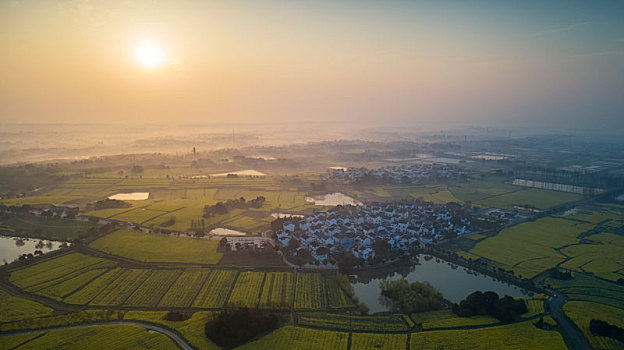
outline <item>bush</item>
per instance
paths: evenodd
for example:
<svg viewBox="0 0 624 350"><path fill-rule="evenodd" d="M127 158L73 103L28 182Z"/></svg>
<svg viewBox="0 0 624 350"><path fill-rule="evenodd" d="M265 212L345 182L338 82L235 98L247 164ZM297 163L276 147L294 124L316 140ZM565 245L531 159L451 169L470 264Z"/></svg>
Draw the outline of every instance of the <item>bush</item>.
<svg viewBox="0 0 624 350"><path fill-rule="evenodd" d="M517 319L523 314L528 311L526 304L523 299L515 299L507 295L500 299L498 294L492 291L483 292L477 291L467 297L458 304L453 304L453 312L461 317L467 317L477 315L487 315L492 316L501 321L509 321Z"/></svg>

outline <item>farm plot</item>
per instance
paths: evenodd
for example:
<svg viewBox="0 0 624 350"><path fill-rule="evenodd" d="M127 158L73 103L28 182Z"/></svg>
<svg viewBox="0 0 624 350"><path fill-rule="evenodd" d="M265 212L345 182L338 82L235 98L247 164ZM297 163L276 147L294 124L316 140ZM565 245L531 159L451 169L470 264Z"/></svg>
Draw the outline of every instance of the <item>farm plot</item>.
<svg viewBox="0 0 624 350"><path fill-rule="evenodd" d="M93 266L100 264L100 267L104 267L101 263L109 264L110 262L104 259L93 257L78 253L70 253L64 255L45 260L37 263L16 269L11 272L10 281L20 287L27 290L34 289L40 289L44 283L56 280L62 277L79 271L88 269Z"/></svg>
<svg viewBox="0 0 624 350"><path fill-rule="evenodd" d="M608 233L601 233L586 237L582 244L573 245L562 249L563 253L573 258L565 262L560 266L577 271L591 272L600 277L615 281L624 276L621 272L624 271L624 241L624 236Z"/></svg>
<svg viewBox="0 0 624 350"><path fill-rule="evenodd" d="M40 283L26 288L25 289L32 292L37 292L56 286L62 283L62 289L58 291L66 290L66 294L69 293L89 281L89 279L96 276L89 272L96 269L100 274L109 268L113 267L117 264L111 261L106 260L84 267L82 267L73 271L58 277L58 278ZM56 295L53 288L50 291L51 295ZM70 290L67 288L72 288L72 287L76 287Z"/></svg>
<svg viewBox="0 0 624 350"><path fill-rule="evenodd" d="M376 334L356 333L352 333L352 340L350 349L359 349L363 350L370 349L405 349L409 334Z"/></svg>
<svg viewBox="0 0 624 350"><path fill-rule="evenodd" d="M92 305L105 306L123 305L125 302L132 294L149 276L152 272L151 270L135 269L127 270L108 285L100 294L96 296L90 304Z"/></svg>
<svg viewBox="0 0 624 350"><path fill-rule="evenodd" d="M573 279L569 280L558 280L550 278L546 279L545 283L565 295L568 300L588 301L607 305L618 308L624 309L624 286L622 286L580 273L575 273Z"/></svg>
<svg viewBox="0 0 624 350"><path fill-rule="evenodd" d="M149 208L140 207L135 209L118 214L111 217L113 219L123 221L132 222L137 224L141 224L159 216L166 216L167 212L163 211L153 210Z"/></svg>
<svg viewBox="0 0 624 350"><path fill-rule="evenodd" d="M104 290L106 286L122 274L125 270L118 268L110 270L74 293L65 298L65 303L76 304L87 304L91 302L94 298Z"/></svg>
<svg viewBox="0 0 624 350"><path fill-rule="evenodd" d="M273 350L308 350L327 349L346 350L348 346L348 333L303 328L291 326L285 326L257 340L242 346L238 349L245 350L250 349Z"/></svg>
<svg viewBox="0 0 624 350"><path fill-rule="evenodd" d="M53 311L53 310L43 305L33 301L13 296L2 290L0 290L0 322L7 322L30 318L40 317L50 315Z"/></svg>
<svg viewBox="0 0 624 350"><path fill-rule="evenodd" d="M602 320L619 327L624 327L624 310L600 304L589 302L569 301L564 306L564 310L567 316L569 316L583 332L593 349L624 349L624 344L614 339L605 337L594 336L589 329L589 324L592 318Z"/></svg>
<svg viewBox="0 0 624 350"><path fill-rule="evenodd" d="M474 204L481 206L508 209L513 209L514 205L533 207L540 209L546 209L565 203L579 200L583 197L577 194L555 191L536 189L521 189L504 194L491 196L474 202Z"/></svg>
<svg viewBox="0 0 624 350"><path fill-rule="evenodd" d="M114 325L107 325L103 326L92 326L60 330L45 333L43 336L35 338L18 347L18 349L87 349L92 348L96 343L98 348L105 349L132 349L137 348L174 349L178 349L177 345L166 335L156 332L151 332L141 327L136 326Z"/></svg>
<svg viewBox="0 0 624 350"><path fill-rule="evenodd" d="M501 322L490 316L482 316L460 317L456 315L450 310L441 310L439 311L434 311L414 314L410 316L415 322L420 324L424 330L430 329L445 328L482 325L493 324Z"/></svg>
<svg viewBox="0 0 624 350"><path fill-rule="evenodd" d="M0 226L2 226L13 231L15 235L27 237L46 237L50 239L63 241L75 239L81 235L86 234L93 228L97 228L97 225L89 222L84 222L66 219L52 218L45 218L34 216L10 216L0 220Z"/></svg>
<svg viewBox="0 0 624 350"><path fill-rule="evenodd" d="M170 307L189 307L197 295L208 276L211 271L207 269L200 270L196 270L184 271L172 285L160 301L159 306Z"/></svg>
<svg viewBox="0 0 624 350"><path fill-rule="evenodd" d="M223 306L227 300L228 295L238 275L238 271L234 270L212 270L203 286L192 305L193 307L206 308L218 308Z"/></svg>
<svg viewBox="0 0 624 350"><path fill-rule="evenodd" d="M177 279L181 272L178 270L154 270L151 274L134 292L125 302L124 304L130 306L157 306L163 296L169 288Z"/></svg>
<svg viewBox="0 0 624 350"><path fill-rule="evenodd" d="M125 257L136 260L148 262L169 262L192 263L215 264L221 259L222 254L217 252L218 241L212 240L144 233L144 232L126 229L122 229L109 234L91 243L90 247L96 249L112 254Z"/></svg>
<svg viewBox="0 0 624 350"><path fill-rule="evenodd" d="M556 349L565 350L567 348L560 333L556 331L548 331L539 329L533 325L534 320L506 325L489 327L476 329L464 330L433 331L413 333L411 334L410 345L410 349L515 349L551 350Z"/></svg>
<svg viewBox="0 0 624 350"><path fill-rule="evenodd" d="M544 218L531 222L523 223L503 230L495 236L480 241L469 252L470 254L486 258L498 263L507 270L513 270L516 274L526 278L531 278L543 271L548 269L565 260L564 256L554 249L578 242L578 236L593 226L556 218Z"/></svg>
<svg viewBox="0 0 624 350"><path fill-rule="evenodd" d="M260 294L265 277L265 272L241 272L238 277L235 284L228 301L228 305L234 305L248 307L255 307L258 305Z"/></svg>
<svg viewBox="0 0 624 350"><path fill-rule="evenodd" d="M306 309L310 310L321 309L326 309L327 305L327 297L326 284L325 286L323 275L316 273L302 273L297 275L296 282L295 301L294 305L295 309Z"/></svg>
<svg viewBox="0 0 624 350"><path fill-rule="evenodd" d="M278 308L282 309L286 308L290 308L291 302L293 283L293 274L285 272L268 272L266 275L266 279L263 288L260 300L260 307Z"/></svg>
<svg viewBox="0 0 624 350"><path fill-rule="evenodd" d="M386 332L391 331L404 331L408 330L408 326L402 317L389 315L385 316L353 316L344 314L324 313L309 313L298 316L298 323L302 325L339 330L348 331L352 330L356 331Z"/></svg>
<svg viewBox="0 0 624 350"><path fill-rule="evenodd" d="M327 299L328 303L328 308L334 309L355 307L355 305L353 301L344 291L340 286L336 279L336 275L325 275L326 288L328 295Z"/></svg>
<svg viewBox="0 0 624 350"><path fill-rule="evenodd" d="M109 269L93 269L84 272L72 278L66 279L37 291L36 293L47 296L60 301L66 296L85 285L95 278L105 273Z"/></svg>

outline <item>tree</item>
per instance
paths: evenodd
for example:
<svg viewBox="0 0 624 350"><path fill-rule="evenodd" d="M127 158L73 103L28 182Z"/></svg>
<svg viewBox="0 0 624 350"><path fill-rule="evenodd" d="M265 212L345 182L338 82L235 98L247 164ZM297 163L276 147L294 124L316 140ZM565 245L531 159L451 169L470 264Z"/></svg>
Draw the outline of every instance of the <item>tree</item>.
<svg viewBox="0 0 624 350"><path fill-rule="evenodd" d="M405 278L397 280L382 280L380 284L381 292L381 302L388 307L394 312L399 312L407 314L437 310L441 308L443 300L442 294L427 282L415 282L409 283Z"/></svg>

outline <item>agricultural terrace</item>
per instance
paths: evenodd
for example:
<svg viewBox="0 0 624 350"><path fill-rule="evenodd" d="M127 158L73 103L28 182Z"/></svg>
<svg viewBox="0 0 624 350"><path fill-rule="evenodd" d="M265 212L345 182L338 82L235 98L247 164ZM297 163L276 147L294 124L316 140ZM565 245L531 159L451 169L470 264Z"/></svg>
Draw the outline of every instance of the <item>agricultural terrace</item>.
<svg viewBox="0 0 624 350"><path fill-rule="evenodd" d="M606 337L594 336L589 329L589 324L592 318L605 321L613 325L624 328L624 309L621 309L599 304L589 302L571 301L564 304L564 310L567 316L571 318L582 331L593 349L624 349L624 344L614 339Z"/></svg>
<svg viewBox="0 0 624 350"><path fill-rule="evenodd" d="M349 331L391 332L407 331L412 328L403 317L391 315L385 316L355 316L342 314L326 313L306 313L298 315L298 324L312 327L336 330Z"/></svg>
<svg viewBox="0 0 624 350"><path fill-rule="evenodd" d="M614 281L624 277L624 236L611 233L600 233L585 237L582 243L568 246L560 251L571 258L571 259L560 265L565 268L577 271L592 273L600 277Z"/></svg>
<svg viewBox="0 0 624 350"><path fill-rule="evenodd" d="M500 321L493 317L485 315L472 316L468 317L460 317L456 315L450 310L441 310L435 311L412 314L411 319L418 324L420 324L423 330L442 328L474 326L486 325L499 323Z"/></svg>
<svg viewBox="0 0 624 350"><path fill-rule="evenodd" d="M513 349L525 349L548 350L558 349L565 350L567 348L560 333L556 331L549 331L539 329L533 325L534 321L527 321L513 324L475 329L438 331L420 332L411 334L410 345L411 349ZM457 341L461 338L461 342Z"/></svg>
<svg viewBox="0 0 624 350"><path fill-rule="evenodd" d="M92 348L95 343L98 348L107 349L143 349L147 348L162 349L178 349L177 345L166 335L156 332L151 332L141 327L121 325L100 325L98 326L91 326L52 331L25 335L7 336L2 336L3 348L8 344L13 345L5 348L12 349L51 349L55 348L72 349L87 349Z"/></svg>
<svg viewBox="0 0 624 350"><path fill-rule="evenodd" d="M593 225L556 218L547 217L531 222L519 224L502 230L497 235L478 242L473 248L468 251L469 256L485 258L495 262L502 268L506 270L513 270L516 275L525 278L531 278L543 271L553 267L566 260L566 256L562 254L557 250L579 242L579 235L591 229Z"/></svg>
<svg viewBox="0 0 624 350"><path fill-rule="evenodd" d="M285 326L257 340L242 346L238 349L245 350L257 349L262 350L297 350L330 349L342 349L346 350L348 345L348 333L320 330L310 329L291 326Z"/></svg>
<svg viewBox="0 0 624 350"><path fill-rule="evenodd" d="M187 263L214 264L218 263L223 254L217 252L218 241L214 240L185 237L172 236L157 234L151 234L140 231L127 229L122 229L111 233L91 243L90 247L111 254L145 262L164 262Z"/></svg>

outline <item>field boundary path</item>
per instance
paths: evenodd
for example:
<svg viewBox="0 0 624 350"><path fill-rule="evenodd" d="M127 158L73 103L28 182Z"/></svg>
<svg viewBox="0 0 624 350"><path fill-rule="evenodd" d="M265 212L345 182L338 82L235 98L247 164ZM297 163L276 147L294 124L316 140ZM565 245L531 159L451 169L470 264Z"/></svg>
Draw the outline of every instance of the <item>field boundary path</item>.
<svg viewBox="0 0 624 350"><path fill-rule="evenodd" d="M560 329L565 335L564 339L569 340L568 346L571 346L574 350L591 349L584 336L571 320L565 314L563 310L563 305L565 301L564 297L560 294L557 294L553 299L550 305L551 316L555 319L560 326Z"/></svg>
<svg viewBox="0 0 624 350"><path fill-rule="evenodd" d="M184 338L173 331L167 328L153 324L135 321L112 321L110 322L101 322L80 324L63 326L33 330L17 331L8 332L4 333L0 333L0 337L5 336L31 334L69 329L93 326L119 325L134 326L141 327L151 331L155 331L163 334L167 336L178 345L177 346L185 350L193 350L194 348Z"/></svg>

